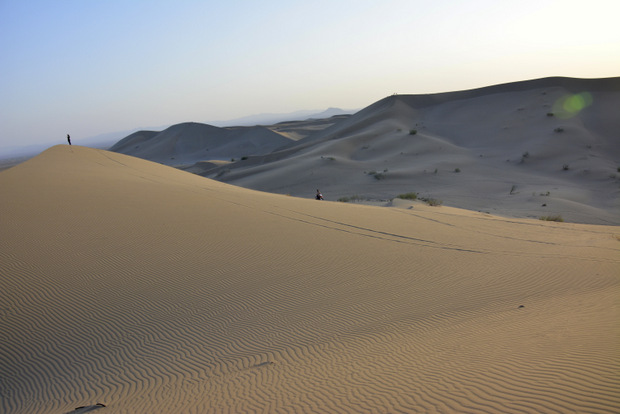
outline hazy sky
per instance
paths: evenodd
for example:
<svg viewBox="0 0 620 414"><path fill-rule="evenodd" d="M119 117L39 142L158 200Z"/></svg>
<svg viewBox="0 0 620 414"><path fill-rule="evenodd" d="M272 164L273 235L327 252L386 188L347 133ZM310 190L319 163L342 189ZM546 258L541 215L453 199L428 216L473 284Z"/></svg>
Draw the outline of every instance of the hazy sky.
<svg viewBox="0 0 620 414"><path fill-rule="evenodd" d="M479 0L475 1L419 0L314 0L310 1L280 0L170 0L0 0L0 147L38 143L64 143L67 132L78 145L81 139L104 133L190 121L203 122L229 119L265 112L289 112L302 109L361 108L395 92L417 94L458 90L548 76L595 77L620 76L619 0L558 1L546 0Z"/></svg>

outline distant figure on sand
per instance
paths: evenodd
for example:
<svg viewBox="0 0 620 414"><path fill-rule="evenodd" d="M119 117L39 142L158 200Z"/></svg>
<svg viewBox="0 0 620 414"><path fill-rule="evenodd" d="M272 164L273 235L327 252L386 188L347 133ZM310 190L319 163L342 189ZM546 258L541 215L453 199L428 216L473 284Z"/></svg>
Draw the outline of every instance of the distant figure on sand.
<svg viewBox="0 0 620 414"><path fill-rule="evenodd" d="M67 140L69 145L71 145L71 141L70 136L71 135L67 134Z"/></svg>
<svg viewBox="0 0 620 414"><path fill-rule="evenodd" d="M317 189L316 196L316 200L323 200L323 197L319 189Z"/></svg>

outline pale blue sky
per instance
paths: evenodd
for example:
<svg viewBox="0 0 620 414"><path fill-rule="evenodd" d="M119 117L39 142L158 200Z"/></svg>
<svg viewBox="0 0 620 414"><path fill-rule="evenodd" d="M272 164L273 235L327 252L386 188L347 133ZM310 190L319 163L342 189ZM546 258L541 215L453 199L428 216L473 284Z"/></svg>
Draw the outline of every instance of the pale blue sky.
<svg viewBox="0 0 620 414"><path fill-rule="evenodd" d="M618 0L561 1L547 0L478 0L474 1L384 0L241 1L71 0L0 0L0 147L41 143L64 143L66 132L71 134L75 143L84 138L104 133L190 121L205 122L230 119L264 112L289 112L302 109L361 108L395 92L417 94L458 90L548 76L595 77L620 76L620 31L617 24L620 8Z"/></svg>

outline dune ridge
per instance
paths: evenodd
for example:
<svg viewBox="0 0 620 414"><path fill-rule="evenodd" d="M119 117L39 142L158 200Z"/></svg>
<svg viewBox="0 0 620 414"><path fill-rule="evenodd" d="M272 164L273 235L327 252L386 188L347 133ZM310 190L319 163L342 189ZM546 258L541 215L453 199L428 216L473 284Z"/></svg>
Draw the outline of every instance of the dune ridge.
<svg viewBox="0 0 620 414"><path fill-rule="evenodd" d="M122 139L111 147L110 151L134 156L168 165L184 165L206 160L225 160L253 155L261 155L291 144L291 140L267 128L259 126L249 127L232 127L222 128L206 124L191 122L173 125L163 131L138 131Z"/></svg>
<svg viewBox="0 0 620 414"><path fill-rule="evenodd" d="M451 208L409 203L393 209L303 199L239 188L126 155L74 146L57 146L16 167L0 172L0 264L0 411L10 413L66 413L101 402L100 413L245 412L616 412L620 407L620 329L617 323L620 312L620 242L617 227L513 219Z"/></svg>
<svg viewBox="0 0 620 414"><path fill-rule="evenodd" d="M231 184L257 190L306 197L318 187L330 201L353 196L370 200L389 200L403 193L416 192L425 197L442 200L445 205L513 217L534 218L559 215L568 222L620 225L620 142L617 137L620 121L615 111L620 105L620 78L580 79L554 77L499 85L465 91L423 95L391 95L372 104L349 117L299 140L288 148L227 165L193 170L197 174ZM578 112L565 109L565 99L582 93L588 100Z"/></svg>

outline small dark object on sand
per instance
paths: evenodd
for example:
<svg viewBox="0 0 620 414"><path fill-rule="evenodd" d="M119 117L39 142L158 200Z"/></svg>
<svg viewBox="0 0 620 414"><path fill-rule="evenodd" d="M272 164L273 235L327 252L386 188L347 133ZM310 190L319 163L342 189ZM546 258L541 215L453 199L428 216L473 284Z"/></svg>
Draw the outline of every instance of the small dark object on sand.
<svg viewBox="0 0 620 414"><path fill-rule="evenodd" d="M519 309L524 308L524 305L521 305L518 307Z"/></svg>
<svg viewBox="0 0 620 414"><path fill-rule="evenodd" d="M96 403L95 405L89 406L84 406L76 407L73 411L78 410L86 408L88 408L89 409L85 411L90 411L93 409L100 407L106 407L106 405L101 403Z"/></svg>

